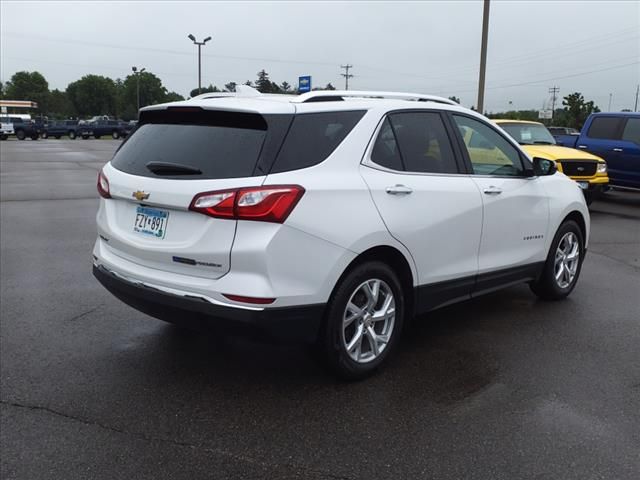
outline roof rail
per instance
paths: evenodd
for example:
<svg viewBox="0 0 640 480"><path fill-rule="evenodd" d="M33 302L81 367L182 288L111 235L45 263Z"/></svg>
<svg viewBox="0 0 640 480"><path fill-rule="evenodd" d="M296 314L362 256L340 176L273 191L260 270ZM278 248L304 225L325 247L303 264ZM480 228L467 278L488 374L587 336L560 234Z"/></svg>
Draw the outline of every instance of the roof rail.
<svg viewBox="0 0 640 480"><path fill-rule="evenodd" d="M190 100L203 99L221 98L228 97L257 97L263 95L258 90L252 87L245 85L236 85L236 92L210 92L198 95L191 98Z"/></svg>
<svg viewBox="0 0 640 480"><path fill-rule="evenodd" d="M346 98L396 99L418 101L427 101L458 106L458 103L446 98L437 96L413 93L374 91L360 91L338 90L324 90L322 91L314 91L302 94L292 99L293 102L298 103L325 101L331 101L342 100Z"/></svg>

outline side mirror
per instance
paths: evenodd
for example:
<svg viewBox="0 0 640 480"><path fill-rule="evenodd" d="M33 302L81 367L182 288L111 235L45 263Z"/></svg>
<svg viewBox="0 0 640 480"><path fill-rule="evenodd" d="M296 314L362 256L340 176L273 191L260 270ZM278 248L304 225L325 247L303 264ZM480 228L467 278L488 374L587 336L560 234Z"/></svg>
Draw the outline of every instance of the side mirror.
<svg viewBox="0 0 640 480"><path fill-rule="evenodd" d="M533 168L535 175L540 176L546 176L555 174L557 171L557 167L554 161L538 157L533 157Z"/></svg>

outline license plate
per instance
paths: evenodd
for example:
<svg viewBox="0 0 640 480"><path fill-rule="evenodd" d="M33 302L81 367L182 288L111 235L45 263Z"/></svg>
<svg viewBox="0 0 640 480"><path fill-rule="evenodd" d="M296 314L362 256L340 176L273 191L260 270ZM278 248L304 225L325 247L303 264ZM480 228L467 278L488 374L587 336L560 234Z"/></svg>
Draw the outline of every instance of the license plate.
<svg viewBox="0 0 640 480"><path fill-rule="evenodd" d="M137 206L133 230L138 233L162 239L165 237L169 212L163 210L147 207Z"/></svg>
<svg viewBox="0 0 640 480"><path fill-rule="evenodd" d="M589 183L587 182L577 182L579 187L582 189L588 189L589 185Z"/></svg>

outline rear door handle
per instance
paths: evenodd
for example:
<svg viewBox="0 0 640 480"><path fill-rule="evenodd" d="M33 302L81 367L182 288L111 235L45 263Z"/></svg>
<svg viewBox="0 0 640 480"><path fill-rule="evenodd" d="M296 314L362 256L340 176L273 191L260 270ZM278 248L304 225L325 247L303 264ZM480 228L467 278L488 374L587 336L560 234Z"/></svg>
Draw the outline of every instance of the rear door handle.
<svg viewBox="0 0 640 480"><path fill-rule="evenodd" d="M578 145L578 148L581 149L585 149L588 147L584 145Z"/></svg>
<svg viewBox="0 0 640 480"><path fill-rule="evenodd" d="M404 185L403 185L398 184L394 186L390 186L386 188L386 193L393 195L404 195L411 194L413 190L410 188Z"/></svg>
<svg viewBox="0 0 640 480"><path fill-rule="evenodd" d="M483 192L488 195L497 195L502 193L502 189L499 188L494 186L489 186L491 187L486 188Z"/></svg>
<svg viewBox="0 0 640 480"><path fill-rule="evenodd" d="M616 152L623 152L623 149L621 148L613 148L613 151Z"/></svg>

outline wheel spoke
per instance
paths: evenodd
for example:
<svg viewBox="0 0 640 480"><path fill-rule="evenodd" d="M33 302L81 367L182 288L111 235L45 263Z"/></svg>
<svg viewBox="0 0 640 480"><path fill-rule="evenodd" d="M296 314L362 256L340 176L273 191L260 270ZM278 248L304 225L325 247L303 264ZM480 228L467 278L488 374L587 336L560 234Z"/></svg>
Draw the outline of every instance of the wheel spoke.
<svg viewBox="0 0 640 480"><path fill-rule="evenodd" d="M355 333L353 337L347 346L347 350L348 352L352 352L355 348L360 346L361 345L364 329L362 326L359 326Z"/></svg>
<svg viewBox="0 0 640 480"><path fill-rule="evenodd" d="M347 311L353 314L345 318L343 323L343 327L346 327L351 324L354 320L362 318L364 314L364 310L359 307L351 302L347 303Z"/></svg>
<svg viewBox="0 0 640 480"><path fill-rule="evenodd" d="M373 309L376 305L378 300L380 285L380 280L372 280L372 281L365 283L364 290L368 300L368 307Z"/></svg>
<svg viewBox="0 0 640 480"><path fill-rule="evenodd" d="M368 326L366 332L367 332L367 336L372 349L374 356L378 356L380 352L378 342L377 335L371 326Z"/></svg>
<svg viewBox="0 0 640 480"><path fill-rule="evenodd" d="M395 312L395 308L391 306L394 300L392 295L387 295L385 299L381 308L373 313L372 318L374 322L385 320L391 315Z"/></svg>
<svg viewBox="0 0 640 480"><path fill-rule="evenodd" d="M556 271L555 276L557 282L560 282L564 272L564 264L561 263L559 267Z"/></svg>

